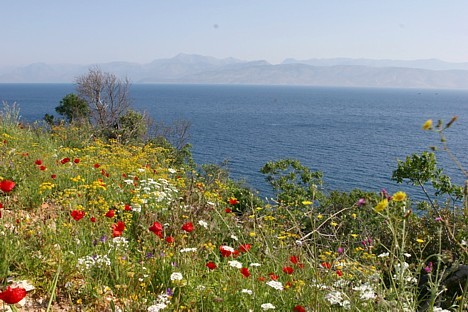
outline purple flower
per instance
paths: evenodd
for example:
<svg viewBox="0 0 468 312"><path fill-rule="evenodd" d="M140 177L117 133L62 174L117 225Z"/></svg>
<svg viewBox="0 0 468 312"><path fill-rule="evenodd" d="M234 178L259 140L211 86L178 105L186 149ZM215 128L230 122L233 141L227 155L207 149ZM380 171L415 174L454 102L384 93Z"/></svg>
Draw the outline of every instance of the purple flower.
<svg viewBox="0 0 468 312"><path fill-rule="evenodd" d="M371 246L372 244L372 239L370 238L366 238L368 239L363 239L365 240L361 241L361 244L365 247Z"/></svg>
<svg viewBox="0 0 468 312"><path fill-rule="evenodd" d="M339 247L337 250L338 254L342 254L344 252L344 248L343 247Z"/></svg>
<svg viewBox="0 0 468 312"><path fill-rule="evenodd" d="M384 199L385 198L390 201L392 198L391 194L390 196L389 194L385 188L382 188L381 191L381 195Z"/></svg>
<svg viewBox="0 0 468 312"><path fill-rule="evenodd" d="M361 198L357 201L356 205L359 207L360 207L366 204L366 202L365 198Z"/></svg>
<svg viewBox="0 0 468 312"><path fill-rule="evenodd" d="M166 290L166 294L169 296L173 296L174 294L172 290L170 289L172 288L167 288Z"/></svg>
<svg viewBox="0 0 468 312"><path fill-rule="evenodd" d="M428 273L429 273L431 272L433 267L433 263L431 262L427 263L429 264L423 269Z"/></svg>

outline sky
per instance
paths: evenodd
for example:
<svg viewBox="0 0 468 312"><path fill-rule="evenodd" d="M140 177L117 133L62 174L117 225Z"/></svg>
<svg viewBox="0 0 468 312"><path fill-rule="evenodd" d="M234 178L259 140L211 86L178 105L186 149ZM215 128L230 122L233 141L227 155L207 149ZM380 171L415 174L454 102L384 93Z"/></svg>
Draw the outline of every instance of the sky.
<svg viewBox="0 0 468 312"><path fill-rule="evenodd" d="M468 62L468 1L462 0L274 0L85 0L74 1L54 0L2 0L0 4L1 25L0 30L0 66L22 66L38 62L53 64L92 64L116 61L124 61L145 64L157 59L170 58L180 53L196 54L221 58L232 57L244 60L265 60L275 65L287 58L303 60L313 58L333 58L337 57L406 60L434 58L451 62Z"/></svg>

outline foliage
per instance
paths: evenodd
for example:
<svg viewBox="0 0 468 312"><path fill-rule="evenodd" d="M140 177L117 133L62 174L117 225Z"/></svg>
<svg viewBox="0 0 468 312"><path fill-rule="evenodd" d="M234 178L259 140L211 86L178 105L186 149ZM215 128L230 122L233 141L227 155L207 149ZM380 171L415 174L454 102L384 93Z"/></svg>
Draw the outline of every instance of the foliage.
<svg viewBox="0 0 468 312"><path fill-rule="evenodd" d="M60 102L60 105L55 108L56 112L61 115L65 117L67 122L72 123L74 122L79 123L87 122L90 116L90 111L89 104L83 99L79 97L75 94L71 93L66 95Z"/></svg>
<svg viewBox="0 0 468 312"><path fill-rule="evenodd" d="M434 195L436 196L445 194L451 196L455 199L460 200L463 196L462 187L454 185L451 181L450 177L444 174L442 169L437 168L436 162L436 157L434 152L428 152L424 151L420 155L414 154L410 156L407 156L405 161L398 160L398 168L393 172L392 177L397 183L401 183L405 180L409 180L414 185L420 186L428 197L428 195L425 187L426 183L431 182L435 191Z"/></svg>
<svg viewBox="0 0 468 312"><path fill-rule="evenodd" d="M148 118L146 115L133 110L128 110L124 115L120 116L118 124L119 125L117 130L114 130L116 137L120 141L125 144L139 142L143 141L148 132ZM108 134L107 137L111 137L111 134Z"/></svg>
<svg viewBox="0 0 468 312"><path fill-rule="evenodd" d="M305 201L313 201L321 196L320 188L322 184L322 172L315 172L304 166L297 160L289 159L283 159L275 162L269 162L262 167L260 172L266 175L266 179L277 194L277 198L280 203L287 205L304 206L302 203Z"/></svg>

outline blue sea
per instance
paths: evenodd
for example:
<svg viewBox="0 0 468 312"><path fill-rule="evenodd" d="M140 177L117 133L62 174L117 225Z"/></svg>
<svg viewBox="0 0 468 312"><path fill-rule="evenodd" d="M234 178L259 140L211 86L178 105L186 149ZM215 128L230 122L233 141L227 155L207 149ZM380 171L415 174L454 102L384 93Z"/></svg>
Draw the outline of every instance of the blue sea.
<svg viewBox="0 0 468 312"><path fill-rule="evenodd" d="M321 87L213 85L137 85L131 85L130 95L135 109L146 112L157 121L187 120L191 122L191 142L194 160L199 164L211 163L219 164L227 160L232 178L244 180L262 196L271 196L271 190L258 170L267 162L287 158L297 159L310 168L324 172L324 190L349 191L356 188L378 192L384 187L390 192L404 190L413 193L407 185L398 185L391 180L392 171L397 168L397 161L413 153L418 153L440 143L437 134L420 130L422 125L427 119L448 121L457 114L458 120L447 133L448 145L466 168L468 168L468 91L450 90L412 89L327 88ZM42 119L45 113L53 114L57 105L66 94L74 92L74 84L0 84L0 100L18 104L23 121L29 122ZM463 175L442 151L438 156L441 166L461 185L464 180Z"/></svg>

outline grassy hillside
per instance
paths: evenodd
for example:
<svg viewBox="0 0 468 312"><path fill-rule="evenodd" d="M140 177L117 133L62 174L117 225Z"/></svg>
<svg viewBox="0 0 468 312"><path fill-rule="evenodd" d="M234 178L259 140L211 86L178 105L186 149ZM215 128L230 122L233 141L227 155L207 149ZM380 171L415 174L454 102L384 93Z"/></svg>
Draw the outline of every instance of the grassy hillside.
<svg viewBox="0 0 468 312"><path fill-rule="evenodd" d="M460 201L418 215L410 212L417 207L405 194L365 193L357 190L350 193L322 193L318 185L301 193L302 184L284 180L284 184L276 184L278 192L289 196L278 196L279 202L263 202L242 185L228 179L220 168L201 168L178 161L169 147L160 147L147 143L123 145L116 141L104 142L77 128L62 125L49 130L39 127L22 125L3 113L0 125L0 292L0 308L27 311L182 311L415 311L422 301L429 307L443 305L435 299L445 296L441 287L456 262L466 260L466 221ZM426 299L420 296L418 288L421 271L429 280ZM454 300L445 304L461 311L466 298L459 292ZM287 188L288 183L299 188Z"/></svg>

